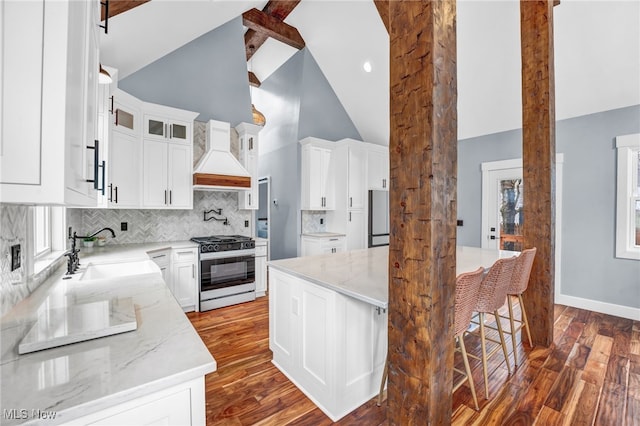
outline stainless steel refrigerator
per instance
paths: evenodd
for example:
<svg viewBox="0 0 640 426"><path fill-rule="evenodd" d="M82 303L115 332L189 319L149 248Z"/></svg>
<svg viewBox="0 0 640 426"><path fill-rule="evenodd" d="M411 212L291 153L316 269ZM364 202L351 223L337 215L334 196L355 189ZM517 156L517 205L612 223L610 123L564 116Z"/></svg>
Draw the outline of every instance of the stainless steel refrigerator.
<svg viewBox="0 0 640 426"><path fill-rule="evenodd" d="M373 247L389 245L389 192L381 190L369 190L369 195L368 230L368 247Z"/></svg>

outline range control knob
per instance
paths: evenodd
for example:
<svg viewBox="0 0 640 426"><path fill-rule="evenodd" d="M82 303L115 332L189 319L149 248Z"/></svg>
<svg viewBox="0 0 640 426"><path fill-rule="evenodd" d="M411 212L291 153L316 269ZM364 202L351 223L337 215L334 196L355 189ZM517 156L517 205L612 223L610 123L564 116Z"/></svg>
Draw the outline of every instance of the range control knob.
<svg viewBox="0 0 640 426"><path fill-rule="evenodd" d="M214 246L212 245L207 245L206 248L206 252L209 252L214 251Z"/></svg>
<svg viewBox="0 0 640 426"><path fill-rule="evenodd" d="M216 252L219 251L220 247L218 244L215 244L214 246L213 244L212 251Z"/></svg>

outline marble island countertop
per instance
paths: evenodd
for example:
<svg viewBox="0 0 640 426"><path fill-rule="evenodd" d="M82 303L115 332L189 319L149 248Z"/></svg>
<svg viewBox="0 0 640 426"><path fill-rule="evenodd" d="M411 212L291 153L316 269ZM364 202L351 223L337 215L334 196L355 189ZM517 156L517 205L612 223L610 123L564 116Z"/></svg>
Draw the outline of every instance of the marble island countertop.
<svg viewBox="0 0 640 426"><path fill-rule="evenodd" d="M40 410L57 413L54 420L47 420L47 424L62 423L204 375L216 370L216 363L158 272L82 281L79 274L68 280L61 279L67 267L63 266L28 297L0 319L0 405L3 410ZM58 310L72 306L114 299L130 299L135 309L137 330L22 355L18 354L18 344L40 315L49 310ZM147 253L166 248L196 247L192 242L138 244L81 249L80 257L82 265L149 259ZM17 424L38 419L1 418L1 424Z"/></svg>
<svg viewBox="0 0 640 426"><path fill-rule="evenodd" d="M388 309L388 260L389 246L384 246L335 254L327 254L278 260L268 262L269 267L289 274L381 308ZM509 257L519 254L518 252L486 249L463 246L456 246L456 274L474 271L480 266L486 269L491 267L498 258Z"/></svg>

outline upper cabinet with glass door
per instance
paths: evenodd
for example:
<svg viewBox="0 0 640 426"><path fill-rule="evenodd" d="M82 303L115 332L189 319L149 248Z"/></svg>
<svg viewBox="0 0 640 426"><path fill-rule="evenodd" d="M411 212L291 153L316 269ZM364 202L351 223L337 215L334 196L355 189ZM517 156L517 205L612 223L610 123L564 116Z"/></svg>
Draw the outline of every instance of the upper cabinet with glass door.
<svg viewBox="0 0 640 426"><path fill-rule="evenodd" d="M114 91L112 99L112 130L116 131L136 137L141 136L141 108L142 102L133 96L119 89Z"/></svg>
<svg viewBox="0 0 640 426"><path fill-rule="evenodd" d="M162 140L175 143L181 143L190 144L192 139L192 120L182 118L184 111L173 108L147 103L145 107L143 134L144 139L151 139Z"/></svg>

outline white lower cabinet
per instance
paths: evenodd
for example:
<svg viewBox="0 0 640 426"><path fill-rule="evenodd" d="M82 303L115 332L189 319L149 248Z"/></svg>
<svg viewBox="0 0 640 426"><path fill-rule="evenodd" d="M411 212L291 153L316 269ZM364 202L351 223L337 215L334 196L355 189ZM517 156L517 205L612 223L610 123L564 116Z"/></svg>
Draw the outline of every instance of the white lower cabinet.
<svg viewBox="0 0 640 426"><path fill-rule="evenodd" d="M182 308L186 312L198 310L197 302L199 269L198 266L198 248L189 248L175 249L167 248L159 250L148 252L148 256L157 264L161 271L163 279Z"/></svg>
<svg viewBox="0 0 640 426"><path fill-rule="evenodd" d="M153 262L157 264L160 269L162 276L163 280L169 285L171 278L171 249L165 249L147 253Z"/></svg>
<svg viewBox="0 0 640 426"><path fill-rule="evenodd" d="M387 313L374 306L274 269L270 269L270 283L269 312L270 324L269 335L274 364L324 412L335 422L339 419L376 395L379 387L387 351Z"/></svg>
<svg viewBox="0 0 640 426"><path fill-rule="evenodd" d="M202 425L206 424L205 409L204 376L191 381L143 396L68 422L65 425L152 425Z"/></svg>
<svg viewBox="0 0 640 426"><path fill-rule="evenodd" d="M172 254L171 277L171 283L169 286L174 296L185 312L197 310L198 280L199 269L198 266L198 248L186 248L184 249L173 249Z"/></svg>
<svg viewBox="0 0 640 426"><path fill-rule="evenodd" d="M327 254L344 252L347 248L345 235L331 236L323 236L301 235L301 256L311 256L323 254Z"/></svg>
<svg viewBox="0 0 640 426"><path fill-rule="evenodd" d="M257 297L265 296L267 289L267 247L266 243L263 245L257 243L255 249L255 272L256 294Z"/></svg>

